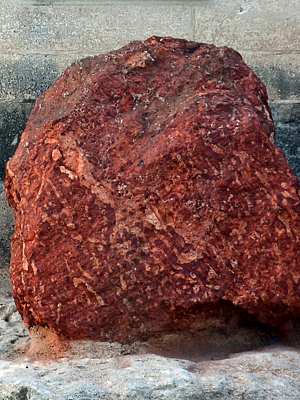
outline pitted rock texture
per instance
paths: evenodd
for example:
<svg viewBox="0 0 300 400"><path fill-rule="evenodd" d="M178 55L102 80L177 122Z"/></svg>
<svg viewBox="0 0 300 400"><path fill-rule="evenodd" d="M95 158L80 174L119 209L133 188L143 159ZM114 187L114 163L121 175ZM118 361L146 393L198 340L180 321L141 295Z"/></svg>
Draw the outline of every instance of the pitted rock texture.
<svg viewBox="0 0 300 400"><path fill-rule="evenodd" d="M199 329L212 320L232 303L263 322L279 326L300 314L300 220L299 183L292 173L282 152L273 143L274 129L265 87L233 49L169 38L152 37L144 42L135 42L117 51L83 60L67 69L60 79L37 101L15 155L8 163L6 181L8 198L16 213L16 228L12 243L11 277L16 305L27 326L45 326L69 338L94 338L124 342L165 332Z"/></svg>

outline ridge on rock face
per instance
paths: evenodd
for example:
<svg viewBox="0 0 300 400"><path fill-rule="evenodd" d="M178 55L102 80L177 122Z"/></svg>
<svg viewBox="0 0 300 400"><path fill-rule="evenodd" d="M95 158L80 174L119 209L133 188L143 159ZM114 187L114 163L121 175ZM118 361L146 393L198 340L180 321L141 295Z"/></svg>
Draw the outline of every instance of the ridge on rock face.
<svg viewBox="0 0 300 400"><path fill-rule="evenodd" d="M237 53L229 48L191 42L180 39L152 37L143 42L134 42L117 51L85 59L71 66L36 103L15 155L7 165L6 188L9 201L15 211L16 227L12 243L11 277L16 305L27 326L46 326L69 338L91 338L124 342L161 333L185 329L196 329L225 302L237 305L264 323L278 325L300 315L300 197L298 180L292 173L282 152L273 144L274 128L265 87Z"/></svg>

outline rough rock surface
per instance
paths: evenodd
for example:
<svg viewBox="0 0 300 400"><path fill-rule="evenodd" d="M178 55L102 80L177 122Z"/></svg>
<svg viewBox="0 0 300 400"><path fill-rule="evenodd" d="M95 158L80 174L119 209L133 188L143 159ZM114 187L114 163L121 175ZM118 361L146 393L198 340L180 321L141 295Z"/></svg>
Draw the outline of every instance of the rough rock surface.
<svg viewBox="0 0 300 400"><path fill-rule="evenodd" d="M152 355L121 356L113 359L64 359L57 362L26 362L0 361L0 399L18 400L22 399L33 400L133 400L217 400L298 400L300 396L300 353L287 348L275 348L269 350L240 354L226 360L206 361L197 363L185 360L173 359Z"/></svg>
<svg viewBox="0 0 300 400"><path fill-rule="evenodd" d="M283 154L273 143L274 127L268 105L265 87L237 53L231 49L167 38L152 37L144 42L135 42L115 52L86 59L68 68L59 80L37 101L15 155L8 164L6 182L8 198L16 213L16 229L12 244L11 278L17 307L27 326L46 326L69 338L95 338L124 341L177 330L196 330L205 325L205 321L234 304L264 322L277 325L300 315L300 216L299 183L291 171Z"/></svg>

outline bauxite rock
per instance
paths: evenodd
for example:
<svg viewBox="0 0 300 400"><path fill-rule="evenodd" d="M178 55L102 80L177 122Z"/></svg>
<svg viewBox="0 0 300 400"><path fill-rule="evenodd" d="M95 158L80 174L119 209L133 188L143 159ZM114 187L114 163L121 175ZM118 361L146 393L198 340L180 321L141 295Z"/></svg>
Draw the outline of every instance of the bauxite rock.
<svg viewBox="0 0 300 400"><path fill-rule="evenodd" d="M7 166L6 188L9 200L16 213L16 229L12 244L11 278L17 307L28 326L46 326L69 338L93 338L124 341L179 329L194 329L210 311L230 302L252 314L260 321L275 325L300 315L300 214L299 183L291 171L283 154L273 143L274 129L265 87L233 49L169 38L152 37L144 42L135 42L115 52L86 59L68 68L62 76L36 103L16 153Z"/></svg>

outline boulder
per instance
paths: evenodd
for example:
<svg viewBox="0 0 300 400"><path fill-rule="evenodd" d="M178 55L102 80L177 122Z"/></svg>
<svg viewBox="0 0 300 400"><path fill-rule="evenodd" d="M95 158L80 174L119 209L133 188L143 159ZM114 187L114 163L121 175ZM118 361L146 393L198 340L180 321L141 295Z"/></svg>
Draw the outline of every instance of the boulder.
<svg viewBox="0 0 300 400"><path fill-rule="evenodd" d="M226 320L234 310L242 310L264 323L280 327L300 315L300 206L299 183L289 167L283 153L274 144L274 128L265 86L233 49L178 39L152 37L143 42L134 42L114 52L85 59L73 65L37 100L15 155L7 164L6 189L9 201L15 212L16 226L12 244L11 277L16 305L26 325L47 327L59 334L71 339L88 338L125 342L180 330L196 331L222 318Z"/></svg>

